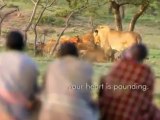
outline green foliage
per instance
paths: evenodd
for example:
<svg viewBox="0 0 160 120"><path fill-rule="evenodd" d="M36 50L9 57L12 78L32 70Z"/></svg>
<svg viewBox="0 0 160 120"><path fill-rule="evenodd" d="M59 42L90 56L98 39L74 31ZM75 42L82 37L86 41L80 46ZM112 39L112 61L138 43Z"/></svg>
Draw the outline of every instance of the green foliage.
<svg viewBox="0 0 160 120"><path fill-rule="evenodd" d="M13 7L18 6L19 8L24 10L27 9L27 10L32 8L33 5L31 1L30 3L29 0L4 0L4 1L7 5L9 7Z"/></svg>
<svg viewBox="0 0 160 120"><path fill-rule="evenodd" d="M60 8L57 7L54 13L55 16L58 17L67 17L70 13L71 11L72 10L66 7L58 7Z"/></svg>
<svg viewBox="0 0 160 120"><path fill-rule="evenodd" d="M150 5L148 12L149 13L156 16L159 15L160 15L160 8L159 10L160 4L160 0L154 0Z"/></svg>
<svg viewBox="0 0 160 120"><path fill-rule="evenodd" d="M55 18L52 16L43 16L40 21L41 24L46 24L53 25L55 21Z"/></svg>
<svg viewBox="0 0 160 120"><path fill-rule="evenodd" d="M124 3L130 4L139 5L147 2L151 2L153 0L114 0L115 2L121 4L126 4ZM114 1L112 0L107 0L110 1Z"/></svg>
<svg viewBox="0 0 160 120"><path fill-rule="evenodd" d="M79 9L83 7L85 8L83 10L82 8L79 12L81 15L81 13L87 17L90 16L88 17L93 17L93 18L98 16L101 14L99 14L100 12L99 11L104 5L106 8L105 4L107 3L106 0L65 0L67 1L70 8L73 9Z"/></svg>
<svg viewBox="0 0 160 120"><path fill-rule="evenodd" d="M71 8L75 9L76 8L80 8L80 7L85 5L89 3L87 2L90 0L66 0L68 3L70 7Z"/></svg>
<svg viewBox="0 0 160 120"><path fill-rule="evenodd" d="M65 22L64 19L57 17L55 19L55 17L51 15L52 16L43 16L40 21L40 24L46 24L50 25L63 26Z"/></svg>
<svg viewBox="0 0 160 120"><path fill-rule="evenodd" d="M29 2L26 0L4 0L4 2Z"/></svg>
<svg viewBox="0 0 160 120"><path fill-rule="evenodd" d="M7 4L8 9L9 8L14 8L19 6L12 3L9 4Z"/></svg>
<svg viewBox="0 0 160 120"><path fill-rule="evenodd" d="M65 21L64 19L60 18L56 18L53 24L54 25L64 27Z"/></svg>

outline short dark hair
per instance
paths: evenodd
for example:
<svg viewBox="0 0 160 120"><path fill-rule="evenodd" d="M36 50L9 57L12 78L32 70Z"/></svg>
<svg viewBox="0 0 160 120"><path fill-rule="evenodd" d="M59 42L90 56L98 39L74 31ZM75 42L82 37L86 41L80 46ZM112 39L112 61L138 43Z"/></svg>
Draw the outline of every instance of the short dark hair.
<svg viewBox="0 0 160 120"><path fill-rule="evenodd" d="M70 42L64 42L66 43L62 43L60 46L60 47L58 51L58 55L59 57L68 56L73 56L78 57L79 56L78 51L78 50L75 44Z"/></svg>
<svg viewBox="0 0 160 120"><path fill-rule="evenodd" d="M138 51L138 60L141 61L143 61L146 57L147 59L148 54L148 50L146 46L143 44L139 44L134 46L133 47L137 49L138 49L139 53Z"/></svg>
<svg viewBox="0 0 160 120"><path fill-rule="evenodd" d="M24 49L25 45L24 39L22 34L18 31L12 31L8 33L6 39L6 47L13 50L19 50L20 51Z"/></svg>

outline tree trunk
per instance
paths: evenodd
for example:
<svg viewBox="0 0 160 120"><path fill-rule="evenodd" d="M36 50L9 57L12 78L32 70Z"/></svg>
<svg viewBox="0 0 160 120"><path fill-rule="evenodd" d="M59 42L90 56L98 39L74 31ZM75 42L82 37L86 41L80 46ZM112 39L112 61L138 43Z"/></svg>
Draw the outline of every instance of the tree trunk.
<svg viewBox="0 0 160 120"><path fill-rule="evenodd" d="M125 6L121 6L120 9L121 18L124 19L125 17Z"/></svg>
<svg viewBox="0 0 160 120"><path fill-rule="evenodd" d="M38 39L37 30L37 26L39 23L44 13L47 8L48 7L44 7L39 16L34 27L34 32L35 36L34 41L34 53L36 57L37 51L37 37Z"/></svg>
<svg viewBox="0 0 160 120"><path fill-rule="evenodd" d="M1 19L0 24L0 37L2 34L2 23L3 21Z"/></svg>
<svg viewBox="0 0 160 120"><path fill-rule="evenodd" d="M121 15L120 12L120 5L118 4L114 1L111 2L111 3L114 10L114 14L115 18L116 27L118 31L122 31L123 30L122 21Z"/></svg>
<svg viewBox="0 0 160 120"><path fill-rule="evenodd" d="M115 20L116 26L118 31L122 31L123 29L122 25L122 21L119 8L115 9Z"/></svg>
<svg viewBox="0 0 160 120"><path fill-rule="evenodd" d="M90 16L90 21L89 19L90 23L91 30L93 33L94 29L94 25L93 18L94 17Z"/></svg>
<svg viewBox="0 0 160 120"><path fill-rule="evenodd" d="M112 4L110 4L108 10L109 15L112 15L113 11L112 6Z"/></svg>
<svg viewBox="0 0 160 120"><path fill-rule="evenodd" d="M40 0L37 0L37 1L34 6L31 17L30 18L29 22L24 31L24 37L26 43L27 41L27 33L31 26L36 13L38 6L40 2Z"/></svg>
<svg viewBox="0 0 160 120"><path fill-rule="evenodd" d="M140 6L140 10L134 15L130 23L129 27L129 31L134 31L136 23L140 16L145 12L149 5L149 3L145 3L147 4L144 4Z"/></svg>
<svg viewBox="0 0 160 120"><path fill-rule="evenodd" d="M34 26L34 32L35 36L34 41L34 53L36 57L37 53L37 42L38 36L37 31L37 27L43 15L47 8L51 7L56 1L57 0L53 0L49 5L49 1L46 1L46 6L43 6L43 8L41 12L40 12L38 17ZM34 11L36 11L37 7L36 6L38 6L40 1L41 0L38 0L35 4L35 7L33 11ZM33 22L33 19L31 16L32 20ZM33 12L34 14L35 17L35 13ZM32 25L32 22L31 23Z"/></svg>

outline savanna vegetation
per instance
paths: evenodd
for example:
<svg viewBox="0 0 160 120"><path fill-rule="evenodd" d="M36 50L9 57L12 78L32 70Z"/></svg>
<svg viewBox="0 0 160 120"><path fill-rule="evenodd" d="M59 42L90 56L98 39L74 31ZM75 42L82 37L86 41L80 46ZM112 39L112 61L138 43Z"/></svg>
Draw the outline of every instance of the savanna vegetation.
<svg viewBox="0 0 160 120"><path fill-rule="evenodd" d="M116 29L120 31L135 31L139 33L142 37L144 43L148 46L150 53L149 59L145 61L152 67L154 71L156 76L155 91L155 100L156 104L160 106L160 44L160 10L159 8L160 4L160 0L1 0L0 3L0 51L4 51L4 39L7 32L12 29L18 29L24 32L25 38L27 45L26 52L32 56L34 60L36 60L39 66L41 73L43 74L49 63L54 59L54 54L55 46L53 46L49 54L39 54L39 44L44 43L52 39L59 41L62 35L73 36L79 36L89 32L91 32L95 29L97 25L108 25L112 28ZM95 72L94 77L94 83L97 84L100 76L106 73L112 65L111 61L104 63L93 63L94 68ZM97 90L93 91L95 96L96 91Z"/></svg>

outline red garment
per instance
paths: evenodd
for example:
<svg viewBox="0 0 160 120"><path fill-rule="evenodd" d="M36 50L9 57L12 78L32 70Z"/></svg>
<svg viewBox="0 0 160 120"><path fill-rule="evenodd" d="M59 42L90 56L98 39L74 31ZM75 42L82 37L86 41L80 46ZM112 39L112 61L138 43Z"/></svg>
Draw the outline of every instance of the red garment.
<svg viewBox="0 0 160 120"><path fill-rule="evenodd" d="M106 76L102 82L103 86L104 85L103 89L100 90L100 96L99 100L101 113L101 120L160 120L160 113L156 107L152 104L153 98L154 76L151 70L148 66L142 64L136 63L136 62L132 60L122 59L114 66L112 70L107 77ZM146 88L147 86L147 89L143 89Z"/></svg>

